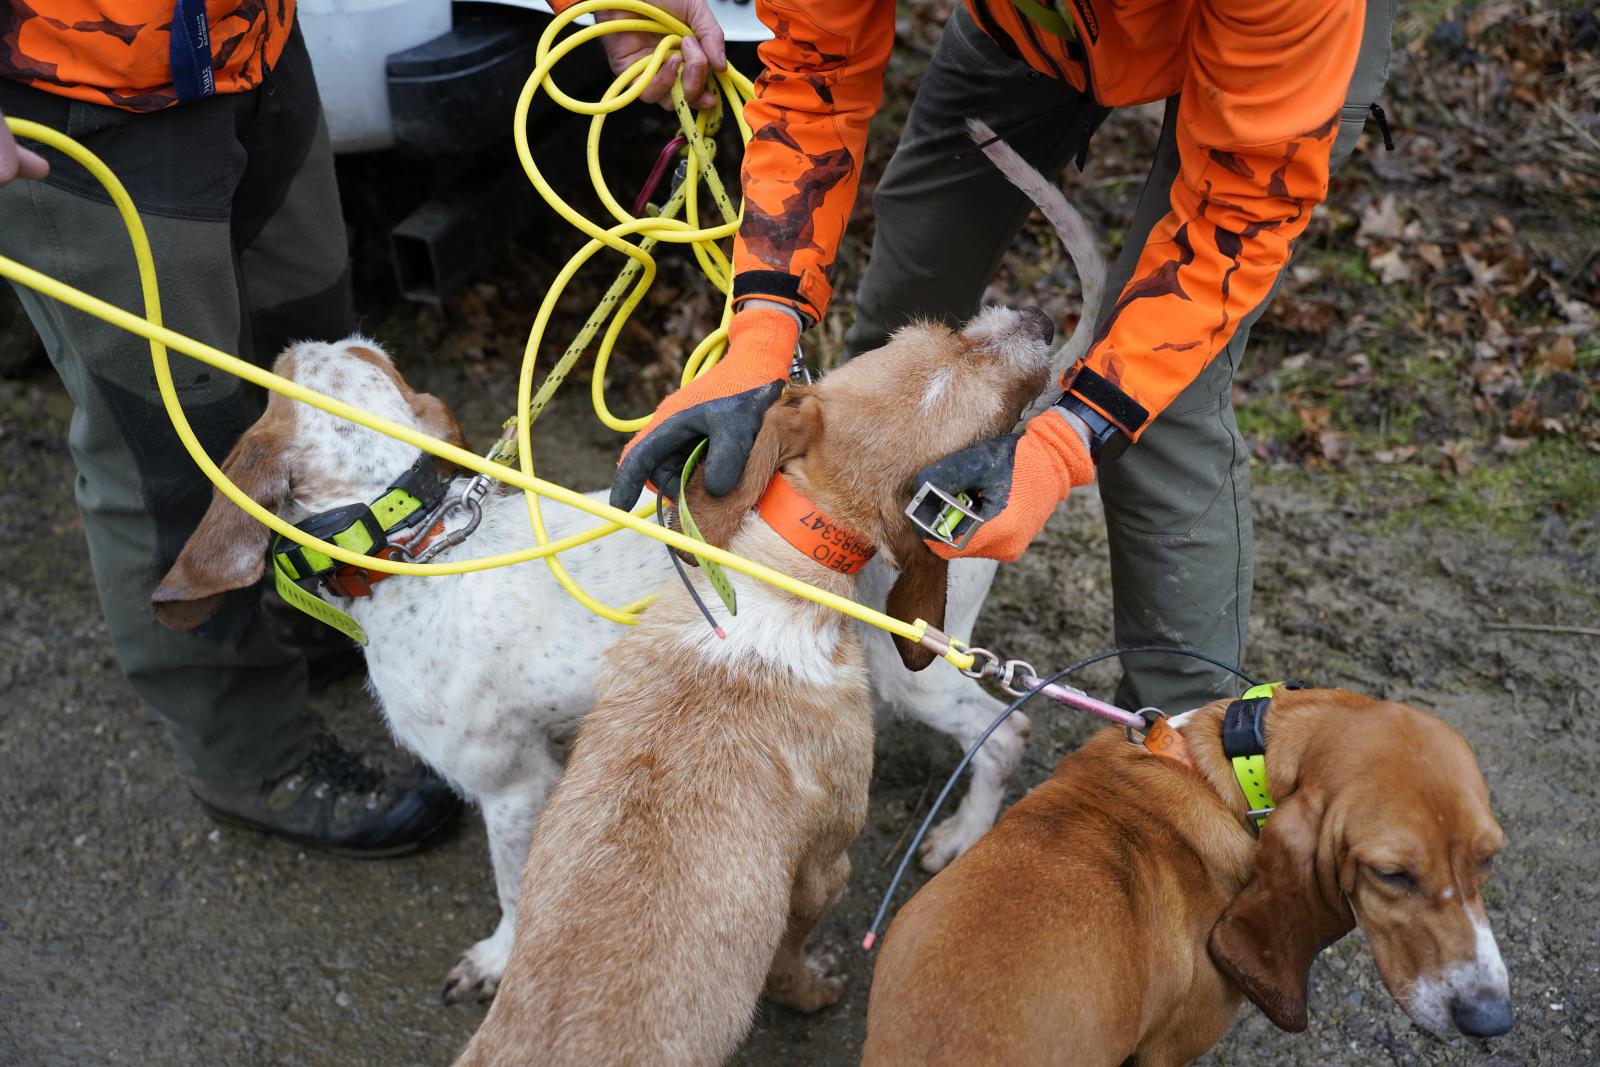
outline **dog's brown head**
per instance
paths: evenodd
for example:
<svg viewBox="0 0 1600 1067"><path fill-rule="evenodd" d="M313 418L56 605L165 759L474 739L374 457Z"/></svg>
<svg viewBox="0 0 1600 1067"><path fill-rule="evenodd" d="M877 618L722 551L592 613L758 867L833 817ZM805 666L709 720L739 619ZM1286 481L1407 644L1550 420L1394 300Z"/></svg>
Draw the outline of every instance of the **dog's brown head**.
<svg viewBox="0 0 1600 1067"><path fill-rule="evenodd" d="M222 464L222 471L256 502L292 522L348 503L372 501L417 461L416 448L272 393L262 416L241 437ZM150 599L158 620L173 629L190 630L214 616L227 592L252 585L262 578L271 532L216 491L211 504L172 567ZM277 374L373 413L459 445L463 441L449 408L434 396L412 390L394 368L389 356L373 342L356 336L338 343L303 342L284 350L273 367Z"/></svg>
<svg viewBox="0 0 1600 1067"><path fill-rule="evenodd" d="M1046 384L1052 324L1039 310L988 307L960 330L924 322L898 330L885 346L825 375L815 386L792 388L769 410L740 482L726 498L709 497L696 479L689 488L693 512L708 542L725 547L774 475L781 470L800 492L835 520L872 542L901 573L888 598L887 611L893 616L943 625L947 564L929 551L903 511L916 489L915 477L923 468L949 454L1009 430ZM906 665L918 670L932 662L934 653L896 638Z"/></svg>
<svg viewBox="0 0 1600 1067"><path fill-rule="evenodd" d="M1507 972L1485 914L1481 891L1505 836L1490 812L1486 787L1466 740L1443 721L1413 708L1333 690L1280 691L1268 718L1268 778L1281 804L1265 823L1249 883L1227 908L1210 934L1210 953L1217 964L1277 1026L1293 1032L1306 1028L1306 982L1313 957L1358 924L1368 937L1382 980L1406 1012L1423 1027L1443 1036L1453 1029L1475 1036L1493 1036L1511 1027Z"/></svg>

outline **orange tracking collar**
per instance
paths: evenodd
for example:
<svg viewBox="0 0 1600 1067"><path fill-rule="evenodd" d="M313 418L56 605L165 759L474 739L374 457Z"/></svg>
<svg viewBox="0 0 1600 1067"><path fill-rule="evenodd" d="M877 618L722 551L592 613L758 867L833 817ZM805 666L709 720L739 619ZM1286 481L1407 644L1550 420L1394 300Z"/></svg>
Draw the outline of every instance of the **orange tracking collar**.
<svg viewBox="0 0 1600 1067"><path fill-rule="evenodd" d="M781 536L803 554L831 570L848 575L856 574L875 553L875 545L837 523L802 495L780 474L776 474L756 505L757 512Z"/></svg>

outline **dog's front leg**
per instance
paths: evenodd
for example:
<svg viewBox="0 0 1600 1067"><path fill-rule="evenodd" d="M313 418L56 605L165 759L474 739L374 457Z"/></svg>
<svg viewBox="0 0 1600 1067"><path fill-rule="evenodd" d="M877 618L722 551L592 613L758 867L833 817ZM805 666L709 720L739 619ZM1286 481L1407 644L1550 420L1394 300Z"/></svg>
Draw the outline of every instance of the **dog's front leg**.
<svg viewBox="0 0 1600 1067"><path fill-rule="evenodd" d="M945 664L936 663L922 672L911 672L903 667L888 637L874 630L866 638L875 700L900 714L920 721L952 737L964 750L971 746L1005 706L973 682ZM921 847L920 860L925 869L936 873L971 846L995 822L1011 771L1022 755L1029 732L1029 720L1020 712L1008 717L974 758L969 786L955 813L936 825ZM946 619L948 632L971 636L998 567L992 560L958 560L950 567ZM863 600L881 605L893 573L888 567L875 563L865 569L862 582Z"/></svg>
<svg viewBox="0 0 1600 1067"><path fill-rule="evenodd" d="M843 990L845 978L831 973L836 961L826 952L807 954L803 947L820 918L842 895L850 873L850 862L847 854L841 852L831 860L816 862L809 859L803 861L793 889L787 928L779 946L766 982L765 995L774 1001L802 1012L814 1012L837 1002Z"/></svg>
<svg viewBox="0 0 1600 1067"><path fill-rule="evenodd" d="M495 994L512 950L516 904L524 866L533 833L549 793L559 775L561 766L543 749L528 754L530 766L526 776L516 789L482 798L483 811L501 915L494 933L468 949L446 978L441 998L447 1003L487 999Z"/></svg>
<svg viewBox="0 0 1600 1067"><path fill-rule="evenodd" d="M985 834L996 820L1010 774L1021 757L1032 726L1028 717L1017 710L998 727L972 759L968 791L953 814L932 828L919 851L920 864L931 873L941 870ZM1006 705L972 687L955 702L939 706L926 721L953 737L964 751L977 740Z"/></svg>

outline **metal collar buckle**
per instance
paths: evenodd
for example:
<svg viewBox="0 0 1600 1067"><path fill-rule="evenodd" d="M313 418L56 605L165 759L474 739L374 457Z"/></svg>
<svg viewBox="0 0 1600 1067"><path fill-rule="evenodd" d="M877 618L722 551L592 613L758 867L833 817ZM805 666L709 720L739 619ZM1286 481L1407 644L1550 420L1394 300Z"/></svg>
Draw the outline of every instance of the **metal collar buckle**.
<svg viewBox="0 0 1600 1067"><path fill-rule="evenodd" d="M399 548L399 552L408 562L427 563L446 551L462 543L476 531L483 518L482 504L492 486L492 479L480 474L463 484L456 483L427 518L427 529L432 530L436 525L442 527L446 517L456 510L465 510L469 519L463 526L447 534L432 536L426 535Z"/></svg>
<svg viewBox="0 0 1600 1067"><path fill-rule="evenodd" d="M789 384L807 386L813 384L814 380L812 373L804 360L803 346L797 341L788 374Z"/></svg>
<svg viewBox="0 0 1600 1067"><path fill-rule="evenodd" d="M928 537L959 551L965 547L985 520L974 509L971 499L964 492L952 496L928 481L921 485L904 512L914 525Z"/></svg>

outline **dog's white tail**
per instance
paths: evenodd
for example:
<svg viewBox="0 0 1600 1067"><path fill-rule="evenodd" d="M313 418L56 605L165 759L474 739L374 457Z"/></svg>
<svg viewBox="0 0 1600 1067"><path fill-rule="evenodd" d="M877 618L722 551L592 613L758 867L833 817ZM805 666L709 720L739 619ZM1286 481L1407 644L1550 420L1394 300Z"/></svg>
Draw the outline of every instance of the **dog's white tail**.
<svg viewBox="0 0 1600 1067"><path fill-rule="evenodd" d="M969 119L969 134L1001 172L1036 204L1060 237L1079 275L1083 302L1079 321L1071 336L1057 349L1053 359L1052 381L1084 355L1092 338L1104 298L1105 280L1105 263L1095 235L1089 225L1056 184L1047 179L981 120Z"/></svg>

